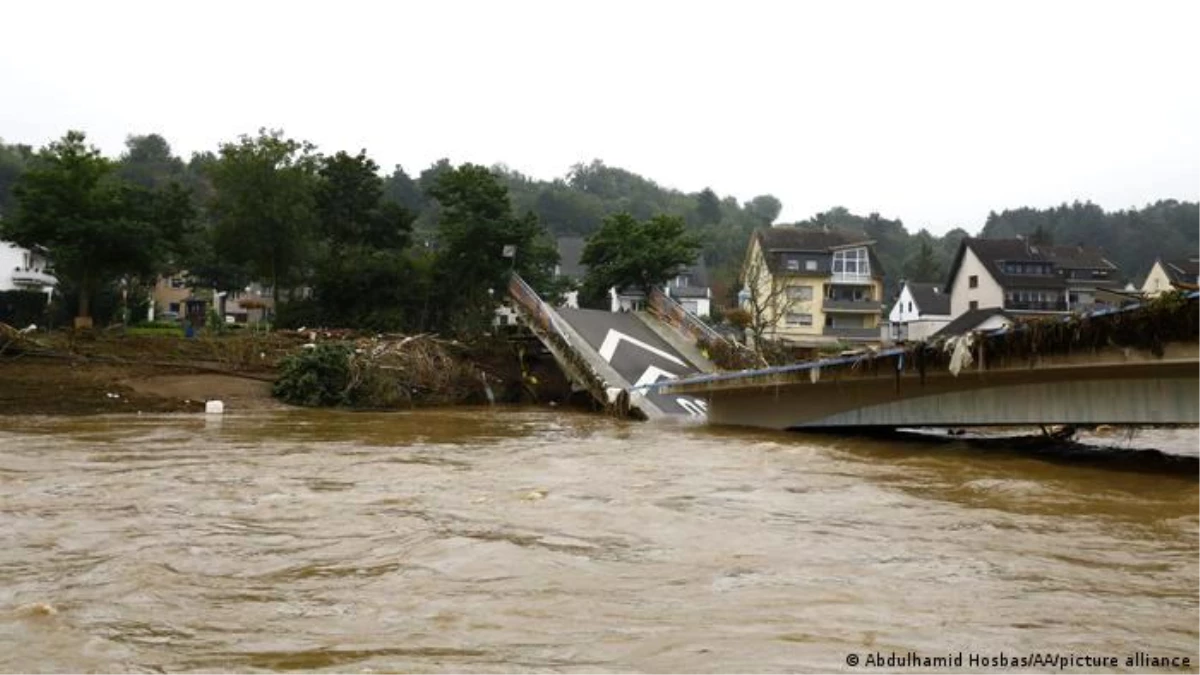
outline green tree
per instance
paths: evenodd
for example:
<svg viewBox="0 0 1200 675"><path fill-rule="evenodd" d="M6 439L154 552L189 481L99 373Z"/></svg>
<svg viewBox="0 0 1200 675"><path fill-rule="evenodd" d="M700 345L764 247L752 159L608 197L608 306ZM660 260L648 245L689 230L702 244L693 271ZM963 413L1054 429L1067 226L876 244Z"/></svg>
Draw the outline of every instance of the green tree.
<svg viewBox="0 0 1200 675"><path fill-rule="evenodd" d="M273 297L277 303L281 284L295 284L299 280L302 264L311 256L312 234L316 220L315 197L315 179L317 164L313 145L284 137L281 131L260 130L257 137L243 136L236 142L224 144L220 147L219 159L207 168L215 193L211 208L216 221L215 248L221 259L236 264L246 264L257 278L270 282Z"/></svg>
<svg viewBox="0 0 1200 675"><path fill-rule="evenodd" d="M15 212L15 199L12 190L34 154L32 148L26 145L6 145L0 139L0 219Z"/></svg>
<svg viewBox="0 0 1200 675"><path fill-rule="evenodd" d="M694 263L700 248L698 238L686 232L683 218L660 215L641 222L629 214L617 214L606 219L600 230L587 240L580 262L588 266L588 274L584 281L582 295L594 302L612 287L634 286L648 292L653 286L661 284L674 275L680 268Z"/></svg>
<svg viewBox="0 0 1200 675"><path fill-rule="evenodd" d="M402 206L413 213L418 213L424 208L426 200L419 186L404 170L401 165L396 165L392 173L384 180L384 198Z"/></svg>
<svg viewBox="0 0 1200 675"><path fill-rule="evenodd" d="M772 195L767 194L754 197L751 201L747 202L744 208L749 215L757 220L764 226L770 226L779 216L782 210L782 204L780 200Z"/></svg>
<svg viewBox="0 0 1200 675"><path fill-rule="evenodd" d="M1043 225L1039 224L1029 236L1029 240L1031 244L1040 245L1052 245L1054 242L1053 234Z"/></svg>
<svg viewBox="0 0 1200 675"><path fill-rule="evenodd" d="M174 182L182 182L186 166L181 159L173 155L169 143L161 136L157 134L127 136L126 151L119 160L118 173L124 179L147 188L155 188Z"/></svg>
<svg viewBox="0 0 1200 675"><path fill-rule="evenodd" d="M721 207L721 203L714 191L709 188L706 188L697 195L696 217L697 221L700 225L719 223L722 216Z"/></svg>
<svg viewBox="0 0 1200 675"><path fill-rule="evenodd" d="M362 151L354 156L341 152L322 160L315 192L315 202L325 253L316 263L312 287L314 316L307 318L318 323L384 330L402 330L415 324L414 298L428 287L415 282L414 268L403 249L408 247L414 216L401 205L384 199L385 181L377 175L378 166Z"/></svg>
<svg viewBox="0 0 1200 675"><path fill-rule="evenodd" d="M457 168L442 172L429 192L440 204L439 247L437 262L438 288L443 295L438 305L441 324L461 333L479 330L490 324L495 307L506 291L509 271L514 270L542 294L550 293L553 267L558 258L557 251L544 228L532 213L518 217L513 212L507 190L494 173L483 166L465 164ZM506 247L515 254L511 257L504 256Z"/></svg>
<svg viewBox="0 0 1200 675"><path fill-rule="evenodd" d="M383 202L384 180L378 176L378 165L366 155L364 150L357 155L340 152L331 157L324 158L319 169L315 192L315 205L321 232L335 252L347 246L361 245L373 248L400 249L407 246L413 218L405 208L396 202Z"/></svg>
<svg viewBox="0 0 1200 675"><path fill-rule="evenodd" d="M155 192L126 182L116 175L116 165L87 143L84 132L69 131L64 138L41 150L15 187L17 206L15 217L3 221L0 236L22 246L45 248L59 278L78 291L77 326L91 325L90 299L105 285L124 275L149 275L170 256L184 236L193 211L186 191L175 183Z"/></svg>
<svg viewBox="0 0 1200 675"><path fill-rule="evenodd" d="M932 237L928 232L923 230L918 236L918 250L906 261L904 270L905 276L908 280L920 282L932 282L941 281L943 270L934 247Z"/></svg>

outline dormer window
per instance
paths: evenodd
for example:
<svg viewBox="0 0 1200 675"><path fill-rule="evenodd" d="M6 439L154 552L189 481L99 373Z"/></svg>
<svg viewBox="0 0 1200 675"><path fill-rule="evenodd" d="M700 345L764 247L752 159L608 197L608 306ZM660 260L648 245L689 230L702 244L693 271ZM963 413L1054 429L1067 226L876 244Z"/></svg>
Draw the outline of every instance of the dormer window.
<svg viewBox="0 0 1200 675"><path fill-rule="evenodd" d="M788 271L799 271L800 267L799 266L800 260L792 258L794 259L787 259L786 263L786 267Z"/></svg>
<svg viewBox="0 0 1200 675"><path fill-rule="evenodd" d="M832 271L834 275L865 277L870 275L870 270L868 253L865 247L834 251L832 262Z"/></svg>
<svg viewBox="0 0 1200 675"><path fill-rule="evenodd" d="M817 271L817 261L813 259L805 259L805 271Z"/></svg>

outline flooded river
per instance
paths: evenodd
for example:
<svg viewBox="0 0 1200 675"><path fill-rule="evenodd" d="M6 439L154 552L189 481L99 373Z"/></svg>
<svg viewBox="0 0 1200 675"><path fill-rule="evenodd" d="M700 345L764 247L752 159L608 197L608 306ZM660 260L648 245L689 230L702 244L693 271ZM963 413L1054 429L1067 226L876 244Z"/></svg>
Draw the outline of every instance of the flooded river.
<svg viewBox="0 0 1200 675"><path fill-rule="evenodd" d="M1124 671L1196 672L1198 631L1198 488L1196 471L1131 472L946 443L859 439L619 422L598 416L537 411L454 410L388 414L287 411L206 420L198 416L123 416L80 418L0 418L0 671L687 671L848 671L846 656L882 653L1018 655L1041 652L1120 657ZM1123 666L1137 652L1191 659L1183 670ZM1195 455L1195 429L1167 439Z"/></svg>

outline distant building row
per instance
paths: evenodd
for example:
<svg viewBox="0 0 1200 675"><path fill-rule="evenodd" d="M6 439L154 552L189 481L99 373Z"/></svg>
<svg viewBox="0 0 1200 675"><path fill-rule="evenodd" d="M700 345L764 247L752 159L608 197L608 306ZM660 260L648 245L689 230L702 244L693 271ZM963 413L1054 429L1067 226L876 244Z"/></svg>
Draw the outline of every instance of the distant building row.
<svg viewBox="0 0 1200 675"><path fill-rule="evenodd" d="M914 340L1002 326L1021 317L1087 311L1098 307L1119 305L1170 289L1197 289L1199 258L1156 262L1141 289L1122 284L1120 271L1100 250L1084 246L1038 245L1026 239L963 239L953 261L945 284L905 282L885 321L881 321L884 271L874 252L874 242L840 232L774 226L754 232L742 271L743 288L738 303L762 329L763 337L800 347L817 347L841 343L871 343Z"/></svg>

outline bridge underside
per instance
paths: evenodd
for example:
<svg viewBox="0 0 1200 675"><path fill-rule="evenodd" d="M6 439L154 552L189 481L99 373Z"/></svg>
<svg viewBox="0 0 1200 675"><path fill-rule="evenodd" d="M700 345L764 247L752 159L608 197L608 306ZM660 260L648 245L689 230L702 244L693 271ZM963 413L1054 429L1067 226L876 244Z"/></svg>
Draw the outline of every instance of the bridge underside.
<svg viewBox="0 0 1200 675"><path fill-rule="evenodd" d="M1059 424L1200 424L1200 379L1195 359L1181 362L1154 361L1115 365L1056 368L963 372L956 378L945 371L927 376L923 384L915 378L852 377L751 387L714 389L708 392L708 418L711 423L780 429L838 427L973 426Z"/></svg>

